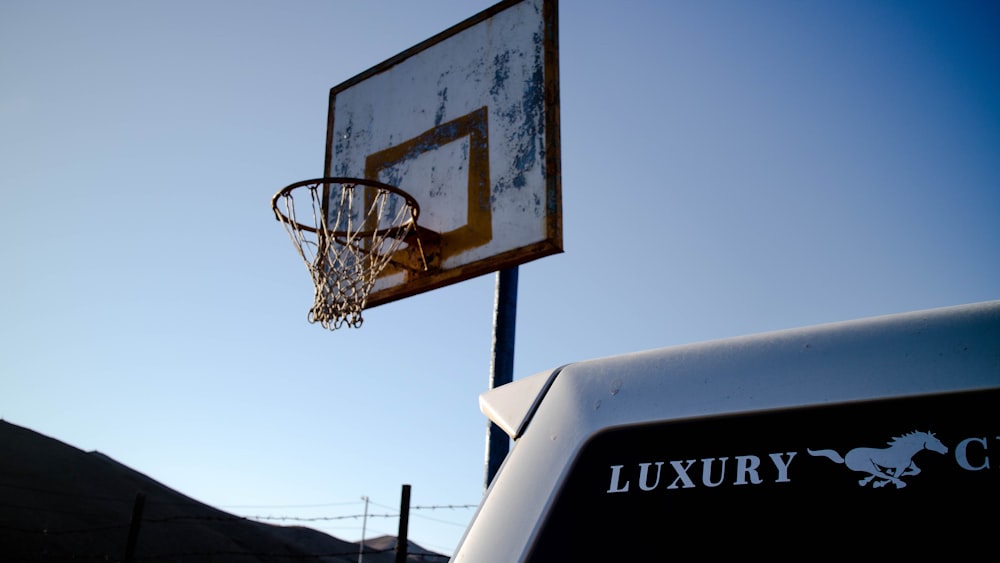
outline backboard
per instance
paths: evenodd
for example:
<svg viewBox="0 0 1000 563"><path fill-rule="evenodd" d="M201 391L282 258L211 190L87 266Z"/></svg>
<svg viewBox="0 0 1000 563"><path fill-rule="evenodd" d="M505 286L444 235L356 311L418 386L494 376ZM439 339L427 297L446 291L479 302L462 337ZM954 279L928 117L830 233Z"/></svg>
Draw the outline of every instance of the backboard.
<svg viewBox="0 0 1000 563"><path fill-rule="evenodd" d="M419 202L419 226L436 234L426 250L432 257L424 271L392 265L383 270L367 299L368 308L562 251L557 14L557 0L507 0L496 5L330 89L325 176L364 178L400 188Z"/></svg>

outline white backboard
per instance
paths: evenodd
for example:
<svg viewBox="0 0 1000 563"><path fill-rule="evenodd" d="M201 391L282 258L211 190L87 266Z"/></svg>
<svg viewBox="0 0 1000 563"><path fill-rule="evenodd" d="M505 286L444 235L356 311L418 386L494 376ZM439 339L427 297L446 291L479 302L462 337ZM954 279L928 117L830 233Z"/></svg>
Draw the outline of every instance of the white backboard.
<svg viewBox="0 0 1000 563"><path fill-rule="evenodd" d="M441 234L436 266L423 272L388 267L367 299L370 307L562 251L558 70L557 6L555 0L504 1L331 89L325 176L366 178L390 184L408 192L420 203L419 226Z"/></svg>

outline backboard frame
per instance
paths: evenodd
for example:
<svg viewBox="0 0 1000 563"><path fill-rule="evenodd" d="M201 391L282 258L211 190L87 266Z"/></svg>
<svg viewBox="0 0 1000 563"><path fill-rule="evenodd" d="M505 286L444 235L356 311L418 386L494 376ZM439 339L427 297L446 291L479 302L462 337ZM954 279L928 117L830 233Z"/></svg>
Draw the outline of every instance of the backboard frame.
<svg viewBox="0 0 1000 563"><path fill-rule="evenodd" d="M337 100L359 85L392 71L402 74L416 57L467 32L489 26L509 10L534 10L540 13L541 105L541 144L537 166L542 166L543 193L539 196L544 224L537 238L519 246L454 266L421 273L389 269L384 276L398 276L399 280L376 288L368 297L366 309L562 252L560 119L559 111L558 18L557 0L505 0L400 53L332 88L330 92L324 176L343 176L345 171L339 167L338 154L341 140L337 132ZM490 122L488 105L442 123L430 121L422 132L408 139L398 139L396 145L376 148L367 157L363 172L365 178L378 181L380 168L413 152L413 148L431 144L436 148L457 138L467 139L469 164L468 217L476 217L467 227L441 234L442 243L453 250L480 245L493 239L493 231L504 226L494 224L492 216L494 182L488 161L479 157L487 133L494 124ZM420 201L421 207L427 207L430 202Z"/></svg>

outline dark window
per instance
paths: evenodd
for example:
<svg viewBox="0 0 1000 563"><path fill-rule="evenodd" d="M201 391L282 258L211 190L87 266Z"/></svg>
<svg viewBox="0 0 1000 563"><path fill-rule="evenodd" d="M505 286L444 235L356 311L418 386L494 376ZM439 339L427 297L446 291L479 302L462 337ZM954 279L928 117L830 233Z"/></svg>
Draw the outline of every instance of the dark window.
<svg viewBox="0 0 1000 563"><path fill-rule="evenodd" d="M995 552L995 532L1000 522L1000 390L874 401L645 425L608 430L595 436L584 446L541 529L528 561L644 561L727 555L759 555L785 560L837 555L873 560L875 554L895 559L947 552L950 559Z"/></svg>

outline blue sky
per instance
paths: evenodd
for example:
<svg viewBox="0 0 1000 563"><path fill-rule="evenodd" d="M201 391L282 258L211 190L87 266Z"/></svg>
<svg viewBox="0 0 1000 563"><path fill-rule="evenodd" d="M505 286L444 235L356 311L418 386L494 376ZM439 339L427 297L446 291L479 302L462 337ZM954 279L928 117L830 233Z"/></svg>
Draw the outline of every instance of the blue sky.
<svg viewBox="0 0 1000 563"><path fill-rule="evenodd" d="M490 275L369 310L363 328L329 332L304 320L313 295L308 274L269 208L271 195L286 184L322 175L328 89L492 4L487 1L52 2L6 1L0 8L0 258L0 417L88 450L97 449L188 495L239 514L320 517L361 514L366 494L376 514L396 511L402 483L410 483L413 506L474 505L482 493L485 423L476 399L488 384L495 279ZM515 377L524 377L571 361L756 332L1000 298L1000 8L991 1L715 2L561 2L560 31L564 252L520 267ZM450 554L471 510L418 510L410 521L410 539ZM362 522L350 518L309 523L345 539L358 540ZM366 534L396 533L394 518L370 519Z"/></svg>

